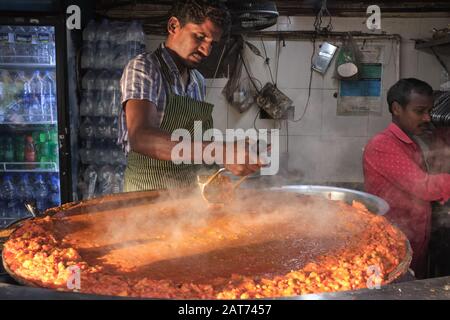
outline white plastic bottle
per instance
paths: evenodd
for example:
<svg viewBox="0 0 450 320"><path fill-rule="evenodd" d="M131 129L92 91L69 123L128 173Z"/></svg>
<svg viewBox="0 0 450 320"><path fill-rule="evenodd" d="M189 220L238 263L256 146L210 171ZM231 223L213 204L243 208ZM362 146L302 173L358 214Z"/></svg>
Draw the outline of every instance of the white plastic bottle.
<svg viewBox="0 0 450 320"><path fill-rule="evenodd" d="M19 209L18 205L18 201L17 194L12 175L7 174L3 176L3 181L0 187L0 197L5 207L5 211L8 217L13 218L19 218L18 208Z"/></svg>
<svg viewBox="0 0 450 320"><path fill-rule="evenodd" d="M40 44L38 40L39 28L38 26L30 26L29 28L29 32L31 36L30 52L31 56L30 57L30 62L33 63L40 63L41 58L40 60L39 54L40 56L40 49L39 51Z"/></svg>
<svg viewBox="0 0 450 320"><path fill-rule="evenodd" d="M44 111L42 102L43 94L43 83L38 70L36 70L33 74L32 78L29 81L30 94L29 99L28 112L29 116L28 120L32 123L43 121Z"/></svg>
<svg viewBox="0 0 450 320"><path fill-rule="evenodd" d="M99 96L96 107L94 110L94 114L97 116L108 116L112 113L110 111L111 101L111 97L108 93L108 88L110 81L111 74L106 70L102 70L97 76L95 83L95 87Z"/></svg>
<svg viewBox="0 0 450 320"><path fill-rule="evenodd" d="M83 97L80 104L80 115L83 116L90 116L94 115L94 106L93 99L88 95L83 95Z"/></svg>
<svg viewBox="0 0 450 320"><path fill-rule="evenodd" d="M105 195L113 193L114 168L109 165L105 165L100 168L98 175L98 188L99 192L101 195Z"/></svg>
<svg viewBox="0 0 450 320"><path fill-rule="evenodd" d="M37 174L35 178L35 181L33 186L34 192L34 196L36 200L37 206L40 211L47 209L47 197L49 193L47 186L42 175L43 174Z"/></svg>
<svg viewBox="0 0 450 320"><path fill-rule="evenodd" d="M99 139L105 139L110 137L110 127L108 123L105 118L106 117L100 117L98 122L96 126L95 127L95 137Z"/></svg>
<svg viewBox="0 0 450 320"><path fill-rule="evenodd" d="M91 44L95 42L96 38L97 25L94 20L91 20L84 29L82 35L84 43L85 42L90 42Z"/></svg>
<svg viewBox="0 0 450 320"><path fill-rule="evenodd" d="M26 29L26 27L20 26L14 27L15 45L16 54L14 62L19 63L30 63L31 58L31 42L32 40L31 35Z"/></svg>
<svg viewBox="0 0 450 320"><path fill-rule="evenodd" d="M42 64L48 64L50 63L49 50L49 44L51 36L47 27L43 26L40 26L38 30L38 53L39 63Z"/></svg>
<svg viewBox="0 0 450 320"><path fill-rule="evenodd" d="M10 26L3 26L1 27L0 28L0 63L11 63L15 62L16 51L15 50L15 45L14 32L12 27Z"/></svg>
<svg viewBox="0 0 450 320"><path fill-rule="evenodd" d="M43 87L42 92L42 100L41 98L43 112L44 116L43 120L52 122L56 120L55 118L56 102L56 85L49 71L46 71L44 76L42 79L42 83Z"/></svg>
<svg viewBox="0 0 450 320"><path fill-rule="evenodd" d="M122 167L121 166L117 166L114 170L114 177L113 184L112 193L119 193L123 191L124 176L124 172Z"/></svg>
<svg viewBox="0 0 450 320"><path fill-rule="evenodd" d="M90 199L94 197L95 195L97 180L98 177L97 172L94 166L90 164L86 169L83 174L83 180L87 187L85 191L86 192L83 196L83 199Z"/></svg>
<svg viewBox="0 0 450 320"><path fill-rule="evenodd" d="M94 125L90 117L86 117L82 123L81 123L79 131L80 135L83 139L85 139L89 140L94 138Z"/></svg>
<svg viewBox="0 0 450 320"><path fill-rule="evenodd" d="M110 25L107 19L104 19L98 28L96 35L96 59L95 66L100 69L109 68L111 65L111 55L110 53L111 47L109 39L110 29Z"/></svg>
<svg viewBox="0 0 450 320"><path fill-rule="evenodd" d="M10 105L5 112L5 116L9 118L13 117L15 112L17 117L19 114L22 118L22 121L24 121L24 117L25 115L28 121L28 116L27 111L30 103L30 97L31 93L30 92L29 79L26 78L24 71L20 70L16 74L14 78L14 86L15 94L17 98L15 105Z"/></svg>
<svg viewBox="0 0 450 320"><path fill-rule="evenodd" d="M96 76L94 71L92 70L90 70L86 72L82 79L82 89L86 91L89 94L94 93L92 92L96 89L95 86Z"/></svg>
<svg viewBox="0 0 450 320"><path fill-rule="evenodd" d="M127 39L128 59L131 59L142 52L142 44L145 43L145 35L143 31L142 26L138 21L133 21L130 25L127 30Z"/></svg>
<svg viewBox="0 0 450 320"><path fill-rule="evenodd" d="M83 46L81 60L81 68L84 69L95 68L95 46L93 43L89 42L85 42Z"/></svg>
<svg viewBox="0 0 450 320"><path fill-rule="evenodd" d="M56 63L56 55L55 38L55 34L53 30L49 30L49 34L48 49L48 63L51 65L55 65Z"/></svg>

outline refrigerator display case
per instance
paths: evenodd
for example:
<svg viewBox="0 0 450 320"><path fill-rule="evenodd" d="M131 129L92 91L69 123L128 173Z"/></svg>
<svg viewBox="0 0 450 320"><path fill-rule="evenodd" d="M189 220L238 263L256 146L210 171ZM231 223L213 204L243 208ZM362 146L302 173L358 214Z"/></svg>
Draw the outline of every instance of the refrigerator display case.
<svg viewBox="0 0 450 320"><path fill-rule="evenodd" d="M28 214L23 203L35 200L38 210L42 211L68 201L71 199L70 148L65 142L69 140L69 119L66 104L66 42L65 21L57 17L33 18L35 17L3 17L0 26L0 228L4 227Z"/></svg>

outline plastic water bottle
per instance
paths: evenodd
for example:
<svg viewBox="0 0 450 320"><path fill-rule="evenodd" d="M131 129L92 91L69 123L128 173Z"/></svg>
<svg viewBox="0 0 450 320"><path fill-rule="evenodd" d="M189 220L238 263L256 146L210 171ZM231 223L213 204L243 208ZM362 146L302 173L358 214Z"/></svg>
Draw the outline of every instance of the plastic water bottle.
<svg viewBox="0 0 450 320"><path fill-rule="evenodd" d="M94 114L97 116L106 116L110 115L111 98L108 94L108 90L107 89L109 85L110 81L111 74L107 70L103 70L97 77L95 81L95 86L100 95L97 104L96 108L94 110Z"/></svg>
<svg viewBox="0 0 450 320"><path fill-rule="evenodd" d="M80 115L83 116L90 116L94 115L94 96L91 94L84 94L80 104Z"/></svg>
<svg viewBox="0 0 450 320"><path fill-rule="evenodd" d="M29 115L29 122L39 122L43 120L44 112L42 103L43 89L43 83L40 77L40 71L35 71L32 77L29 82L29 92L30 92L28 109Z"/></svg>
<svg viewBox="0 0 450 320"><path fill-rule="evenodd" d="M61 204L60 195L60 183L59 178L56 174L52 174L50 177L48 186L48 190L50 191L49 202L50 206L53 207L59 206Z"/></svg>
<svg viewBox="0 0 450 320"><path fill-rule="evenodd" d="M94 20L91 20L87 25L82 34L83 40L84 42L88 42L93 43L96 39L97 25Z"/></svg>
<svg viewBox="0 0 450 320"><path fill-rule="evenodd" d="M46 71L44 76L42 79L42 100L41 98L42 104L43 113L47 118L42 120L47 120L52 122L57 119L54 119L54 110L56 110L56 84L49 71Z"/></svg>
<svg viewBox="0 0 450 320"><path fill-rule="evenodd" d="M95 160L95 154L96 156L95 149L92 148L91 143L87 143L87 145L83 148L80 149L80 154L81 162L84 164L93 164Z"/></svg>
<svg viewBox="0 0 450 320"><path fill-rule="evenodd" d="M86 117L80 126L80 136L85 139L93 139L94 137L95 132L94 131L94 125L90 117Z"/></svg>
<svg viewBox="0 0 450 320"><path fill-rule="evenodd" d="M84 199L90 199L94 197L95 195L95 189L97 181L97 174L96 170L94 166L90 165L86 169L83 174L83 179L86 185L87 185L86 192L83 196Z"/></svg>
<svg viewBox="0 0 450 320"><path fill-rule="evenodd" d="M28 121L28 114L24 117L25 110L28 110L30 95L29 79L25 75L24 71L17 71L17 72L13 79L14 83L13 85L15 97L15 103L10 104L5 111L5 121L13 122L17 121L18 122L26 120Z"/></svg>
<svg viewBox="0 0 450 320"><path fill-rule="evenodd" d="M33 189L30 183L28 174L23 174L19 176L19 181L17 185L17 194L19 201L21 205L21 211L22 215L26 215L26 211L24 206L25 202L32 200L34 197Z"/></svg>
<svg viewBox="0 0 450 320"><path fill-rule="evenodd" d="M32 53L31 48L32 50L32 36L27 27L22 26L18 26L14 28L15 42L15 46L16 54L14 62L19 63L28 63L32 62L31 59Z"/></svg>
<svg viewBox="0 0 450 320"><path fill-rule="evenodd" d="M88 70L90 71L86 72L82 79L82 89L85 90L88 94L93 93L93 92L96 88L95 84L96 78L96 76L93 70Z"/></svg>
<svg viewBox="0 0 450 320"><path fill-rule="evenodd" d="M109 115L113 117L117 117L119 115L121 106L120 100L121 96L120 91L120 75L117 73L115 73L109 82L107 86L107 94L109 98L108 101L110 105L109 106Z"/></svg>
<svg viewBox="0 0 450 320"><path fill-rule="evenodd" d="M110 137L110 126L109 124L104 117L101 117L95 127L95 137L101 139L111 138Z"/></svg>
<svg viewBox="0 0 450 320"><path fill-rule="evenodd" d="M14 32L11 26L1 26L0 29L0 63L11 63L16 61L14 61L16 54L16 52L14 42Z"/></svg>
<svg viewBox="0 0 450 320"><path fill-rule="evenodd" d="M113 191L112 189L113 194L114 193L119 193L123 191L124 173L123 168L119 166L117 166L114 170Z"/></svg>
<svg viewBox="0 0 450 320"><path fill-rule="evenodd" d="M43 26L39 27L38 28L38 35L37 39L38 53L38 62L41 64L48 64L50 63L49 50L49 44L51 36L47 27Z"/></svg>
<svg viewBox="0 0 450 320"><path fill-rule="evenodd" d="M54 30L50 30L49 34L48 49L47 53L48 57L49 61L48 59L50 65L55 65L56 61L55 41L55 35Z"/></svg>
<svg viewBox="0 0 450 320"><path fill-rule="evenodd" d="M111 64L110 45L109 37L110 31L110 25L108 20L104 18L98 28L96 36L96 59L95 66L101 69L106 68L110 68Z"/></svg>
<svg viewBox="0 0 450 320"><path fill-rule="evenodd" d="M129 25L128 23L120 22L112 22L115 26L114 31L110 33L110 40L114 49L114 57L112 63L112 69L123 70L123 69L128 61L127 50L127 29Z"/></svg>
<svg viewBox="0 0 450 320"><path fill-rule="evenodd" d="M118 136L119 125L118 124L118 119L116 116L112 121L110 125L110 138L116 140L117 140Z"/></svg>
<svg viewBox="0 0 450 320"><path fill-rule="evenodd" d="M38 26L29 26L28 29L31 36L30 53L30 58L29 62L35 63L39 63L40 62L39 55L40 54L39 47L40 44L38 40L39 28Z"/></svg>
<svg viewBox="0 0 450 320"><path fill-rule="evenodd" d="M46 209L47 207L47 199L49 192L45 182L44 181L42 174L37 174L35 178L35 181L33 187L34 196L36 200L37 208L42 211Z"/></svg>
<svg viewBox="0 0 450 320"><path fill-rule="evenodd" d="M103 195L111 194L113 191L114 169L111 165L105 165L100 168L98 176L98 189L100 194Z"/></svg>
<svg viewBox="0 0 450 320"><path fill-rule="evenodd" d="M20 213L18 212L19 206L16 189L14 185L13 177L8 174L3 177L3 181L0 187L0 196L4 206L4 214L11 218L18 218Z"/></svg>
<svg viewBox="0 0 450 320"><path fill-rule="evenodd" d="M7 107L15 103L16 101L16 91L17 89L13 83L13 79L10 72L6 70L0 70L0 103L3 107L0 107L0 123L5 122L7 112L6 111Z"/></svg>
<svg viewBox="0 0 450 320"><path fill-rule="evenodd" d="M106 141L102 141L99 143L100 147L95 148L95 160L94 160L97 165L102 165L107 164L109 163L111 159L110 154L110 150L107 148L102 146L106 145Z"/></svg>
<svg viewBox="0 0 450 320"><path fill-rule="evenodd" d="M129 26L127 29L127 45L128 53L127 55L129 59L131 59L142 52L142 45L145 41L145 35L142 28L142 25L136 21L133 21Z"/></svg>
<svg viewBox="0 0 450 320"><path fill-rule="evenodd" d="M92 42L87 42L87 43L83 45L81 60L81 67L82 69L95 68L95 58L96 54L95 50L95 46Z"/></svg>

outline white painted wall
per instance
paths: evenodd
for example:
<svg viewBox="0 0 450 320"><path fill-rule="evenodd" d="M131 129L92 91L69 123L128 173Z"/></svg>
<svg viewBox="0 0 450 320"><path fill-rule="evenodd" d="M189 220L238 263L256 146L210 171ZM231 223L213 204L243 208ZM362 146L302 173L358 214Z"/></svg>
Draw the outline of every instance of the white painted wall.
<svg viewBox="0 0 450 320"><path fill-rule="evenodd" d="M290 182L301 183L363 182L362 165L362 151L369 138L386 127L391 119L388 110L385 96L388 89L396 80L395 71L396 67L395 46L388 47L387 51L393 50L391 59L385 58L382 95L383 106L381 114L371 114L367 116L336 116L337 99L332 96L337 90L338 82L332 78L334 67L334 60L324 77L314 71L309 107L303 120L297 123L278 123L272 120L257 120L257 128L273 128L281 126L280 150L284 153L281 174L288 175ZM416 77L427 82L438 90L441 80L441 68L434 56L414 49L414 39L431 38L433 28L444 28L450 23L449 18L386 18L381 21L382 30L389 34L399 34L402 38L400 49L400 77ZM280 89L293 100L296 107L295 114L297 118L303 111L308 91L310 60L312 45L310 41L286 41L286 47L281 48L278 70L277 84ZM229 128L252 128L257 110L256 106L242 114L227 105L221 91L227 79L217 79L213 82L208 80L208 101L215 103L214 119L216 127L222 130ZM314 17L280 17L277 25L268 30L313 30ZM369 32L366 27L364 18L333 18L334 31L356 31ZM269 71L261 59L251 55L250 70L263 84L270 81ZM276 71L276 41L264 40L268 55L271 60L272 72ZM147 42L149 50L154 50L163 38L150 36ZM260 39L248 39L261 50L262 46ZM387 57L392 53L388 52Z"/></svg>

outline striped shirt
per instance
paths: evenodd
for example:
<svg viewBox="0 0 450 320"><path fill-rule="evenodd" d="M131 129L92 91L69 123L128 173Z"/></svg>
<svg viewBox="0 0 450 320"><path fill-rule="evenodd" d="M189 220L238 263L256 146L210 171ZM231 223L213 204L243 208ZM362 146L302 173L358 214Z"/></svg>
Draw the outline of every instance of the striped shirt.
<svg viewBox="0 0 450 320"><path fill-rule="evenodd" d="M158 123L161 124L164 114L165 107L169 90L169 84L163 77L160 65L155 53L149 53L148 52L139 55L130 61L125 68L120 81L121 89L121 102L123 107L129 99L147 100L151 102L156 106L157 110ZM172 79L172 92L176 95L187 96L197 101L205 101L206 91L204 78L199 71L192 69L189 70L189 81L186 87L184 84L181 75L176 65L171 56L163 44L161 44L162 52L162 58L167 65ZM128 139L128 131L126 125L125 113L122 107L119 116L119 131L118 142L126 153L130 152L130 147Z"/></svg>

